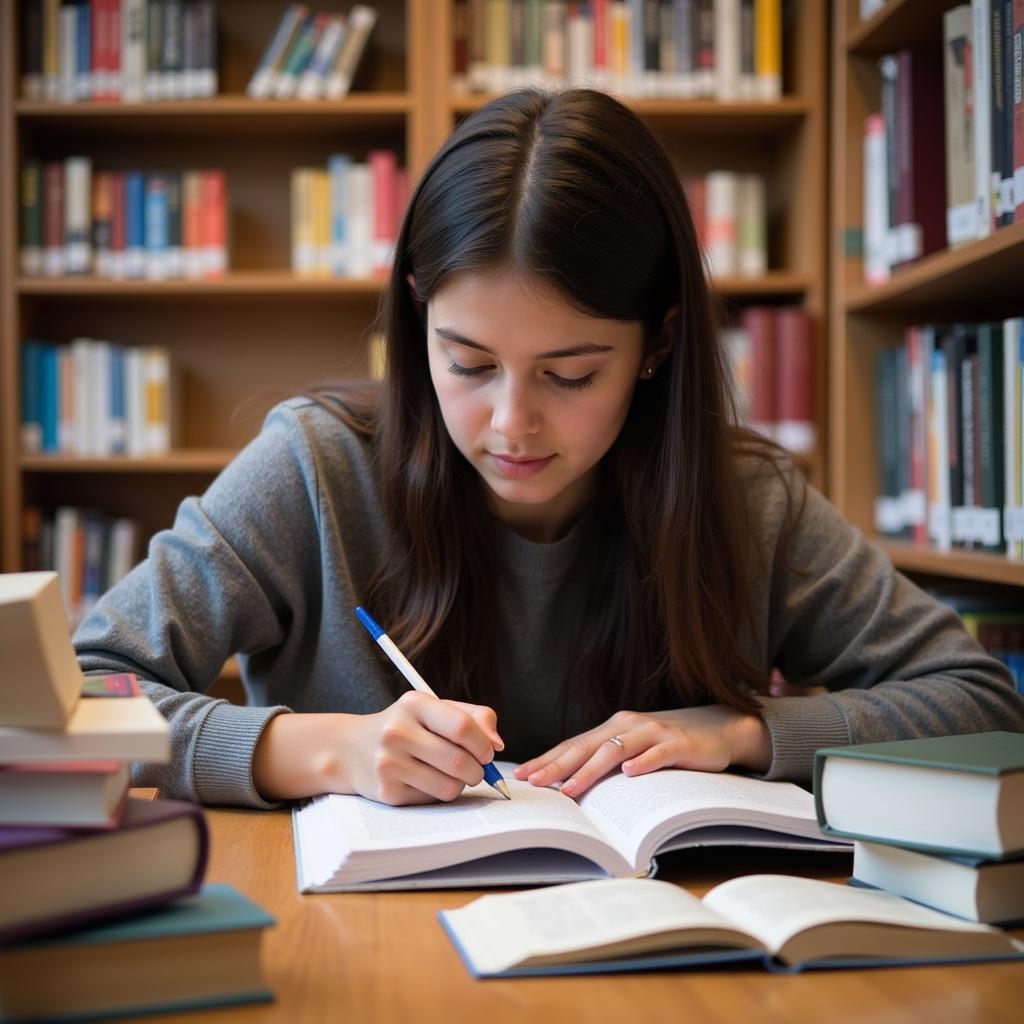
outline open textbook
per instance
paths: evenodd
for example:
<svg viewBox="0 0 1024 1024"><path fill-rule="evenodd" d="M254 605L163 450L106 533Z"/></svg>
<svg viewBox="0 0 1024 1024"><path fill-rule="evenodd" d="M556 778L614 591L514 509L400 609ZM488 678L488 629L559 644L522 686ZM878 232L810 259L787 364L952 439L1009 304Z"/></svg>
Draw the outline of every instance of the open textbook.
<svg viewBox="0 0 1024 1024"><path fill-rule="evenodd" d="M1024 944L995 928L954 918L887 893L805 878L775 875L750 875L721 883L700 899L671 883L638 879L608 879L515 893L484 896L459 909L440 912L441 922L475 977L607 972L748 962L774 971L1024 957Z"/></svg>
<svg viewBox="0 0 1024 1024"><path fill-rule="evenodd" d="M538 788L512 777L513 764L498 763L513 795L508 802L485 783L467 790L453 803L395 808L357 796L333 795L319 796L292 811L299 890L303 892L553 883L595 878L646 875L654 870L654 856L660 852L701 845L749 845L850 851L850 845L827 840L818 828L812 795L792 783L760 781L742 776L668 769L633 778L617 772L600 781L576 802L553 788Z"/></svg>

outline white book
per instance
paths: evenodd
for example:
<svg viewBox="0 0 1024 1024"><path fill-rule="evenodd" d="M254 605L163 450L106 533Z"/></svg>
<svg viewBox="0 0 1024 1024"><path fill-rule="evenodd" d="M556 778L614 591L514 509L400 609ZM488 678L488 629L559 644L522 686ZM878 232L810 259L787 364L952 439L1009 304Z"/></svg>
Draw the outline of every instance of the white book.
<svg viewBox="0 0 1024 1024"><path fill-rule="evenodd" d="M345 203L349 245L349 275L355 277L367 277L372 274L374 265L373 240L373 201L372 178L369 166L364 163L352 163L347 173Z"/></svg>
<svg viewBox="0 0 1024 1024"><path fill-rule="evenodd" d="M54 515L54 565L58 576L61 592L69 623L77 622L78 608L77 596L73 593L75 577L79 569L75 561L75 535L80 523L79 511L73 506L57 506ZM6 750L3 738L3 730L0 726L0 749L5 757L12 761L21 760L15 754Z"/></svg>
<svg viewBox="0 0 1024 1024"><path fill-rule="evenodd" d="M56 572L0 573L0 648L4 653L0 666L0 723L17 726L58 727L68 720L82 687L82 677L69 636L68 615Z"/></svg>
<svg viewBox="0 0 1024 1024"><path fill-rule="evenodd" d="M327 78L324 91L326 97L333 100L342 98L348 94L361 57L377 19L377 10L366 5L355 4L348 15L348 28L333 69Z"/></svg>
<svg viewBox="0 0 1024 1024"><path fill-rule="evenodd" d="M887 169L886 158L886 136L883 115L875 112L866 118L864 130L863 207L864 255L864 277L867 284L876 285L886 282L890 278Z"/></svg>
<svg viewBox="0 0 1024 1024"><path fill-rule="evenodd" d="M739 175L731 171L711 171L706 177L707 242L706 257L711 277L724 277L736 274L738 267L737 242L737 227Z"/></svg>
<svg viewBox="0 0 1024 1024"><path fill-rule="evenodd" d="M88 697L80 699L62 729L35 729L24 727L0 726L0 750L6 763L29 763L110 759L165 764L170 760L170 738L168 722L145 695L126 697Z"/></svg>
<svg viewBox="0 0 1024 1024"><path fill-rule="evenodd" d="M67 158L65 162L64 179L65 257L65 269L67 274L88 274L92 269L92 202L91 197L92 169L91 158L76 156Z"/></svg>
<svg viewBox="0 0 1024 1024"><path fill-rule="evenodd" d="M598 782L576 802L552 788L539 788L513 778L513 765L498 764L512 795L508 802L485 783L469 789L453 803L395 808L357 796L331 795L319 797L292 811L299 889L305 892L559 882L609 876L624 877L650 874L657 853L701 845L735 844L821 850L849 850L848 846L831 844L819 833L812 794L791 783L767 782L737 775L669 769L632 778L617 772Z"/></svg>
<svg viewBox="0 0 1024 1024"><path fill-rule="evenodd" d="M1022 398L1020 356L1023 318L1015 317L1003 321L1004 389L1004 478L1005 484L1004 531L1006 535L1008 557L1019 559L1024 557L1024 545L1014 526L1016 519L1024 514L1020 511L1021 469L1021 430Z"/></svg>
<svg viewBox="0 0 1024 1024"><path fill-rule="evenodd" d="M720 100L737 100L740 96L740 77L741 79L739 36L740 29L739 0L714 0L715 85L714 90L715 97Z"/></svg>
<svg viewBox="0 0 1024 1024"><path fill-rule="evenodd" d="M949 473L949 455L946 356L937 343L932 355L931 376L931 393L929 430L935 455L934 462L935 470L934 477L929 473L929 479L934 479L934 487L930 489L931 499L929 507L928 535L938 551L949 551L952 546L952 515Z"/></svg>
<svg viewBox="0 0 1024 1024"><path fill-rule="evenodd" d="M992 70L990 0L972 0L973 29L972 38L972 49L975 176L977 208L977 238L983 238L992 233L993 227L991 176L991 97L990 93Z"/></svg>
<svg viewBox="0 0 1024 1024"><path fill-rule="evenodd" d="M593 64L593 24L590 18L580 13L569 15L566 21L566 84L568 88L582 87L588 84L592 78Z"/></svg>
<svg viewBox="0 0 1024 1024"><path fill-rule="evenodd" d="M139 458L147 454L145 424L145 369L144 350L135 347L125 349L125 402L126 424L126 450L129 457Z"/></svg>
<svg viewBox="0 0 1024 1024"><path fill-rule="evenodd" d="M70 344L72 408L73 412L73 432L70 442L70 451L77 455L88 455L91 451L90 418L89 409L90 399L93 389L93 362L91 354L92 340L85 337L79 337L72 340Z"/></svg>
<svg viewBox="0 0 1024 1024"><path fill-rule="evenodd" d="M76 5L60 6L58 31L59 49L59 101L67 103L75 102L78 94L77 51L78 17Z"/></svg>
<svg viewBox="0 0 1024 1024"><path fill-rule="evenodd" d="M330 236L329 251L329 269L334 276L346 276L349 272L349 245L347 217L347 180L352 158L345 154L333 154L328 159Z"/></svg>
<svg viewBox="0 0 1024 1024"><path fill-rule="evenodd" d="M1024 956L1024 943L986 925L958 920L887 893L814 879L779 875L745 875L720 884L700 898L669 882L632 879L593 881L525 892L486 895L458 909L441 911L441 921L472 974L477 978L677 966L698 968L731 962L783 972L808 966L850 966L978 957L1016 959Z"/></svg>
<svg viewBox="0 0 1024 1024"><path fill-rule="evenodd" d="M120 517L113 520L110 526L110 541L107 552L106 578L112 586L128 575L138 560L138 528L134 519Z"/></svg>
<svg viewBox="0 0 1024 1024"><path fill-rule="evenodd" d="M121 83L122 87L121 98L123 102L142 102L145 98L145 88L147 52L147 0L122 0L121 15L121 64L122 70Z"/></svg>
<svg viewBox="0 0 1024 1024"><path fill-rule="evenodd" d="M90 390L85 397L88 419L88 441L87 454L100 457L109 455L113 452L111 418L111 347L109 342L95 339L88 350L91 363L89 375L90 381Z"/></svg>

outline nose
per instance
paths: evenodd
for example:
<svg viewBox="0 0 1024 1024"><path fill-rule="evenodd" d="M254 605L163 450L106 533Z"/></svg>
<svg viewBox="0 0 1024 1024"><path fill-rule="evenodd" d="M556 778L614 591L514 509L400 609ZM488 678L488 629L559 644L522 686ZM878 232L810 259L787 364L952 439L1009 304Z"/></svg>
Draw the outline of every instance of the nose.
<svg viewBox="0 0 1024 1024"><path fill-rule="evenodd" d="M530 388L521 382L516 382L509 377L499 385L492 410L491 424L493 431L512 442L535 434L540 430L540 413L530 395Z"/></svg>

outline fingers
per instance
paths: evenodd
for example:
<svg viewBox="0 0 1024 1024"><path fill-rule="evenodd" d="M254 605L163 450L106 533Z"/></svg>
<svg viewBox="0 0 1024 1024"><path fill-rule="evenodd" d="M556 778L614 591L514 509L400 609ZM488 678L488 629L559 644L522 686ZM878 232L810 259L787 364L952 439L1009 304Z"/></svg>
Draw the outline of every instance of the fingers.
<svg viewBox="0 0 1024 1024"><path fill-rule="evenodd" d="M485 732L495 752L504 750L505 745L496 728L496 713L490 707L457 701L446 702L453 705L469 714Z"/></svg>
<svg viewBox="0 0 1024 1024"><path fill-rule="evenodd" d="M579 797L596 782L620 766L626 774L633 775L641 774L654 768L643 768L644 759L651 761L661 760L657 768L671 763L671 753L665 760L667 745L656 743L654 734L659 730L655 722L609 737L598 745L591 755L560 787L563 794L573 797ZM655 750L661 751L657 757L651 756ZM641 770L636 770L637 762L641 762ZM626 770L626 765L631 765L631 770Z"/></svg>

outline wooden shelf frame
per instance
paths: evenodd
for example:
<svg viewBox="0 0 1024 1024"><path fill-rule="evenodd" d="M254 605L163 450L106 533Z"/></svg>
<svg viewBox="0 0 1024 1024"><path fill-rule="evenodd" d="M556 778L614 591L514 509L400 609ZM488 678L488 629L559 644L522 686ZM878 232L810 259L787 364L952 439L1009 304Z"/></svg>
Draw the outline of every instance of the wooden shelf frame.
<svg viewBox="0 0 1024 1024"><path fill-rule="evenodd" d="M860 24L856 0L834 0L832 51L831 216L831 300L829 492L845 517L882 545L900 569L922 575L1024 587L1024 563L995 554L958 550L943 552L874 535L873 504L877 488L875 436L874 356L881 348L901 343L906 326L952 319L983 321L1020 312L1020 268L1024 266L1024 225L1014 225L961 248L938 252L896 272L889 282L872 288L863 282L862 259L844 254L843 239L863 225L863 124L867 114L881 108L876 63L879 55L906 47L941 46L943 11L957 5L957 0L891 0L870 20Z"/></svg>

